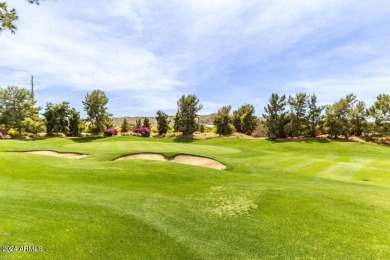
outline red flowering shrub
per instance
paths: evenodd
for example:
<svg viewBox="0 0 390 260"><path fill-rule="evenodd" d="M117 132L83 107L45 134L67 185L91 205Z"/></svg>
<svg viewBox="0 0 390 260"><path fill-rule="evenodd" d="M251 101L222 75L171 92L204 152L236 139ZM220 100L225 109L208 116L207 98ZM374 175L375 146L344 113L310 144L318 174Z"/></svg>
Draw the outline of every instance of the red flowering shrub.
<svg viewBox="0 0 390 260"><path fill-rule="evenodd" d="M149 137L150 135L150 129L146 127L138 127L134 128L133 132L136 133L140 134L143 137Z"/></svg>
<svg viewBox="0 0 390 260"><path fill-rule="evenodd" d="M118 134L118 131L114 128L110 128L106 130L105 129L104 134L106 136L114 136Z"/></svg>

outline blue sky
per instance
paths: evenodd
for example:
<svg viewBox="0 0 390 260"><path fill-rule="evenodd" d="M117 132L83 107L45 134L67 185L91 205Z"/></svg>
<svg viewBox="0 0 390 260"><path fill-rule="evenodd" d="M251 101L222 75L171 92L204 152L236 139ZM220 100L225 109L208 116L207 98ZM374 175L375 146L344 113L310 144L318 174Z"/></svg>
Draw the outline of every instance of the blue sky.
<svg viewBox="0 0 390 260"><path fill-rule="evenodd" d="M69 0L43 1L40 6L29 5L23 0L8 0L8 5L16 8L20 17L17 33L3 32L0 36L0 87L11 85L29 87L30 75L34 75L36 83L36 96L41 107L47 102L58 103L66 100L84 114L81 102L87 93L95 89L102 89L110 99L108 106L110 112L117 116L154 116L156 111L160 109L172 114L176 112L178 98L184 94L196 94L204 107L200 114L216 112L221 106L230 105L235 109L246 103L253 104L256 109L256 114L260 116L272 93L292 95L298 92L316 93L320 104L329 104L352 92L360 99L371 105L379 93L390 93L390 4L383 0L360 1L304 0L276 1L250 0L152 0Z"/></svg>

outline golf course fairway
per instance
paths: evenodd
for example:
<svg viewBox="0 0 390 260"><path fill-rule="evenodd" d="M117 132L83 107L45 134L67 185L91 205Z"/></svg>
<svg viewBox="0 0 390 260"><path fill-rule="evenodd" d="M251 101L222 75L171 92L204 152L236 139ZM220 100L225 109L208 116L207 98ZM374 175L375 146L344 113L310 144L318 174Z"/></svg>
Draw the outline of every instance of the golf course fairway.
<svg viewBox="0 0 390 260"><path fill-rule="evenodd" d="M12 140L0 140L0 244L2 248L0 259L294 259L390 259L390 147L364 143L318 140L290 142L274 142L266 140L231 138L219 138L202 140L126 137L69 139L55 138L28 141ZM210 158L227 166L223 171L167 161L139 160L115 160L122 156L141 153L160 154L168 158L184 154ZM25 151L47 151L60 153L86 155L77 159L57 157L43 154L30 154Z"/></svg>

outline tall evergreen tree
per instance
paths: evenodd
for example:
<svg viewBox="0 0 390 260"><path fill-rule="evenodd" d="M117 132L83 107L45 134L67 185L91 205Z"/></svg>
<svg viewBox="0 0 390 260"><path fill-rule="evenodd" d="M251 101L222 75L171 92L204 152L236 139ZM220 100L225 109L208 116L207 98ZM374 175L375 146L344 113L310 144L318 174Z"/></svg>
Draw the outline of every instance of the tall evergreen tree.
<svg viewBox="0 0 390 260"><path fill-rule="evenodd" d="M121 128L121 132L125 133L129 131L130 129L129 123L128 122L126 118L125 118L122 123Z"/></svg>
<svg viewBox="0 0 390 260"><path fill-rule="evenodd" d="M196 124L195 120L198 115L197 112L202 109L203 105L199 104L199 99L194 95L188 95L186 96L184 95L177 101L178 109L175 119L175 126L179 132L181 132L185 135L189 135L194 133L196 129Z"/></svg>
<svg viewBox="0 0 390 260"><path fill-rule="evenodd" d="M139 128L142 127L142 123L141 119L136 119L135 128Z"/></svg>
<svg viewBox="0 0 390 260"><path fill-rule="evenodd" d="M145 127L149 129L151 128L151 124L149 119L146 117L145 117L143 121L143 127Z"/></svg>
<svg viewBox="0 0 390 260"><path fill-rule="evenodd" d="M308 95L305 93L298 93L294 96L289 96L288 103L290 107L291 133L292 136L295 137L304 135L305 131L305 128L307 124L307 115L306 117L308 102Z"/></svg>
<svg viewBox="0 0 390 260"><path fill-rule="evenodd" d="M168 133L169 127L170 120L168 120L168 115L162 111L160 110L156 112L157 114L156 120L157 122L157 128L160 135Z"/></svg>
<svg viewBox="0 0 390 260"><path fill-rule="evenodd" d="M286 115L285 106L286 108L286 96L284 95L280 96L273 92L269 101L270 102L265 108L264 106L265 114L262 115L266 120L265 124L267 128L267 134L269 138L281 138L285 137Z"/></svg>
<svg viewBox="0 0 390 260"><path fill-rule="evenodd" d="M322 121L321 115L324 108L325 107L319 106L317 106L317 98L315 94L314 94L312 95L311 95L308 101L308 110L307 117L308 125L307 127L309 136L315 137L316 133L320 126Z"/></svg>

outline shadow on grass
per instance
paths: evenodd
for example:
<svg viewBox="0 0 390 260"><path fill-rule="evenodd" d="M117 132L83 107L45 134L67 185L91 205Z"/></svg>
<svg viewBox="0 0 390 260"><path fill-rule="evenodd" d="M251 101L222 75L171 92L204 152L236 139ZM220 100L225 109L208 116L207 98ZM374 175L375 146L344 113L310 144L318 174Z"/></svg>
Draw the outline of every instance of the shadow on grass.
<svg viewBox="0 0 390 260"><path fill-rule="evenodd" d="M193 135L187 135L185 136L180 137L176 137L172 140L175 142L180 143L191 143L195 141L195 137L194 139Z"/></svg>
<svg viewBox="0 0 390 260"><path fill-rule="evenodd" d="M77 143L87 143L92 142L96 140L100 140L104 138L105 137L76 137L74 138L69 138L69 140L70 140Z"/></svg>
<svg viewBox="0 0 390 260"><path fill-rule="evenodd" d="M300 138L302 139L296 138L297 139L293 138L294 139L288 138L284 138L286 139L268 139L269 142L276 143L287 143L291 142L296 143L327 143L331 142L331 141L325 138Z"/></svg>

